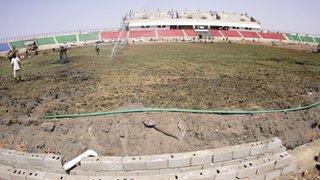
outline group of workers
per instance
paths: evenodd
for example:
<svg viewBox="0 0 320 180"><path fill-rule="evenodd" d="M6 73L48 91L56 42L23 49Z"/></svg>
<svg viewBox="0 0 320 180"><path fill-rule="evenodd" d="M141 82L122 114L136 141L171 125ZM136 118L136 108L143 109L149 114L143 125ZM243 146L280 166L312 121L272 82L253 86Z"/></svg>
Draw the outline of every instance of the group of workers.
<svg viewBox="0 0 320 180"><path fill-rule="evenodd" d="M22 81L21 80L21 61L20 63L22 56L20 55L18 55L18 51L14 48L13 50L9 52L7 57L8 57L12 66L13 74L14 79L18 82ZM67 51L69 49L65 48L67 47L61 46L59 50L59 63L63 64L68 62ZM100 53L100 46L97 42L96 44L95 46L95 50L98 56ZM53 52L55 52L55 48L53 46ZM29 56L28 52L27 54L25 55ZM38 53L37 51L36 56ZM25 51L27 52L29 51Z"/></svg>
<svg viewBox="0 0 320 180"><path fill-rule="evenodd" d="M11 63L13 72L13 76L16 81L19 82L21 81L21 67L20 58L17 54L17 50L13 49L13 50L9 52L8 57ZM67 52L67 48L66 48L63 46L61 46L59 50L59 56L60 54L59 61L62 64L68 62ZM100 47L98 43L96 43L95 48L95 50L98 56L100 53ZM311 51L314 53L320 54L320 44L318 44L315 51ZM55 48L53 46L53 52L55 52Z"/></svg>

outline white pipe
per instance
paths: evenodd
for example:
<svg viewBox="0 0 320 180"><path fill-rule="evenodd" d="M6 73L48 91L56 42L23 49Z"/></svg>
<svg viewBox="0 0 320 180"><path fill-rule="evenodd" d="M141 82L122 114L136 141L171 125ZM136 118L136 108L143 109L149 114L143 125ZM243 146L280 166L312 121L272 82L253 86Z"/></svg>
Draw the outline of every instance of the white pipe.
<svg viewBox="0 0 320 180"><path fill-rule="evenodd" d="M91 150L88 150L86 151L75 158L68 162L63 165L64 170L67 171L73 167L80 162L82 158L87 157L97 157L98 155L95 151Z"/></svg>

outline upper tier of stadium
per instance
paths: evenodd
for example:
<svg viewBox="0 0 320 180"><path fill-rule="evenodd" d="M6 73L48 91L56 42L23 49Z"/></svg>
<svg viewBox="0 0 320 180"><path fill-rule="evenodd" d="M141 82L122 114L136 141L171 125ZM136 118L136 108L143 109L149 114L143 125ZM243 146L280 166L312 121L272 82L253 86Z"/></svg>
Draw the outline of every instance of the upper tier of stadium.
<svg viewBox="0 0 320 180"><path fill-rule="evenodd" d="M193 29L197 30L214 28L215 29L232 29L255 30L261 30L262 26L260 22L246 13L241 14L231 13L226 13L224 12L220 13L212 11L205 12L199 11L183 11L185 12L176 11L170 10L172 11L131 11L124 17L123 24L126 26L127 30L138 29L153 29L157 28L164 29Z"/></svg>

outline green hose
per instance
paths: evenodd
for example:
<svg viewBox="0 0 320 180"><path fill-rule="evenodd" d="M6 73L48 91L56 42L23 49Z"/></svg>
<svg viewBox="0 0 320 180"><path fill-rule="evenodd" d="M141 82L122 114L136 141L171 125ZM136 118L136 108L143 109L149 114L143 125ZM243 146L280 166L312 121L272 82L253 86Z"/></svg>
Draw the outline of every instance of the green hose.
<svg viewBox="0 0 320 180"><path fill-rule="evenodd" d="M120 110L105 112L82 113L76 114L53 115L47 115L43 117L46 119L67 118L85 117L92 116L98 116L113 115L129 113L133 113L152 112L172 112L191 113L210 114L231 115L246 115L244 114L250 115L262 113L276 113L285 112L283 113L305 110L310 109L316 107L320 105L320 102L316 102L318 103L311 104L303 107L299 107L286 109L264 110L253 110L249 111L241 110L232 111L222 110L205 110L183 109L166 109L158 108L140 109Z"/></svg>

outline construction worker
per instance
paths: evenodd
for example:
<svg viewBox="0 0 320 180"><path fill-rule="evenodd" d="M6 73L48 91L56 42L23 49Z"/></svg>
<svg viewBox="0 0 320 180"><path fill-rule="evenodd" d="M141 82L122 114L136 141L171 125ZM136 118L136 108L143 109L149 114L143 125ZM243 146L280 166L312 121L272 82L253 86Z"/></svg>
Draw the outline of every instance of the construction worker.
<svg viewBox="0 0 320 180"><path fill-rule="evenodd" d="M14 53L11 59L11 62L13 71L13 75L16 81L17 80L19 83L21 80L21 71L20 73L21 66L19 57L17 57L15 53Z"/></svg>
<svg viewBox="0 0 320 180"><path fill-rule="evenodd" d="M98 55L99 55L100 47L99 48L99 43L96 43L95 49L97 54Z"/></svg>
<svg viewBox="0 0 320 180"><path fill-rule="evenodd" d="M61 46L60 49L60 63L63 64L67 62L68 61L66 51L67 53L67 49L63 47L65 46Z"/></svg>

